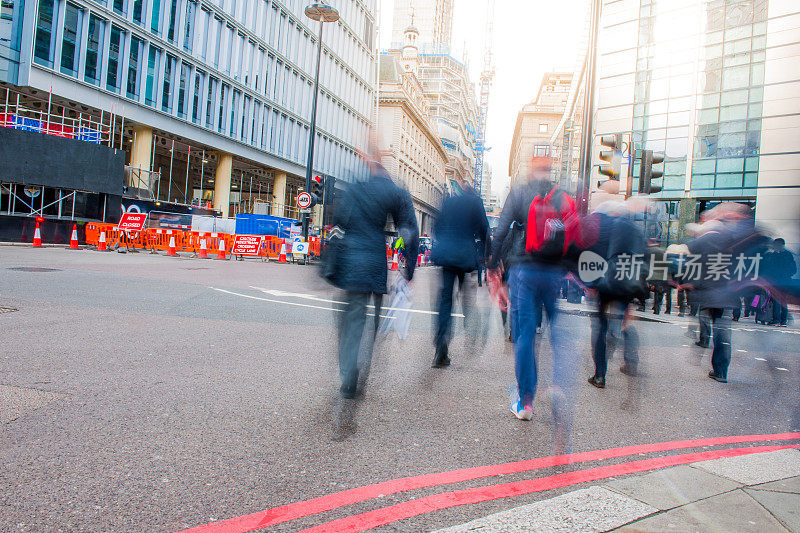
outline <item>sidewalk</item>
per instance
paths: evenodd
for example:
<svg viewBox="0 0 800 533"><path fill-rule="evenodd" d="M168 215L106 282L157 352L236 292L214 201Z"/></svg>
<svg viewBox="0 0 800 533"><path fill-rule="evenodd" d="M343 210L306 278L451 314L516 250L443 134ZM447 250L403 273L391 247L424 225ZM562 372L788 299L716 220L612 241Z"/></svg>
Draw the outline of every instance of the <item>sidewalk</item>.
<svg viewBox="0 0 800 533"><path fill-rule="evenodd" d="M800 532L800 449L786 449L775 451L717 459L673 467L645 474L613 479L607 483L579 490L441 530L436 533L496 532L566 532L583 531L658 532L663 531L686 532L706 531L769 532Z"/></svg>

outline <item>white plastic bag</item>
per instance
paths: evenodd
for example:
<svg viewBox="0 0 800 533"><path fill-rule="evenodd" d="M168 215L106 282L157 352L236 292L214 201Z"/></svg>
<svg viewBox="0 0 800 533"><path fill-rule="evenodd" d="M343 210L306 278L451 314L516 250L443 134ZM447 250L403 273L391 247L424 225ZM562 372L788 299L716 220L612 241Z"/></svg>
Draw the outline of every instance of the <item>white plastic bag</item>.
<svg viewBox="0 0 800 533"><path fill-rule="evenodd" d="M410 312L412 301L413 293L409 284L402 275L397 275L390 290L390 303L388 308L384 308L385 316L380 329L382 333L387 333L393 330L397 332L398 338L402 340L407 336L410 322Z"/></svg>

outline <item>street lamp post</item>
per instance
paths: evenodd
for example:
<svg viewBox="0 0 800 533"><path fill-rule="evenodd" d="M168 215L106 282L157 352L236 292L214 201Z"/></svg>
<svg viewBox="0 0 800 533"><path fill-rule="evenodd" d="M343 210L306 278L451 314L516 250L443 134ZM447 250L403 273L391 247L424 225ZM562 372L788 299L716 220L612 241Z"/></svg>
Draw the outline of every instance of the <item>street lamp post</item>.
<svg viewBox="0 0 800 533"><path fill-rule="evenodd" d="M322 40L324 23L329 22L336 22L339 18L339 14L336 9L324 3L313 3L305 8L305 15L319 23L318 46L316 62L316 69L312 103L312 108L310 124L309 143L306 171L305 184L304 191L311 191L311 182L313 170L314 147L316 132L316 116L322 46ZM303 213L302 218L302 231L304 240L308 241L310 213Z"/></svg>

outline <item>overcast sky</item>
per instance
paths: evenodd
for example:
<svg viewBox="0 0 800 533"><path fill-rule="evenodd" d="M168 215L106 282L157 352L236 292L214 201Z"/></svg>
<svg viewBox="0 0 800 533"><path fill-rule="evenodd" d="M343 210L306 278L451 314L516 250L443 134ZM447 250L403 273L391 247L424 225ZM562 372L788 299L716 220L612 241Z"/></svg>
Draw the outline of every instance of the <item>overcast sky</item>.
<svg viewBox="0 0 800 533"><path fill-rule="evenodd" d="M493 190L499 194L508 183L508 160L516 117L521 107L535 97L543 74L553 70L573 70L585 39L583 32L591 0L495 0L493 50L496 73L491 91L487 131L487 146L493 148L486 153L486 160L493 168ZM476 101L480 74L483 64L486 28L487 0L454 0L453 56L463 60L464 51L468 54L471 78L476 87ZM382 50L390 44L394 0L380 0L380 41ZM434 0L413 0L416 5Z"/></svg>

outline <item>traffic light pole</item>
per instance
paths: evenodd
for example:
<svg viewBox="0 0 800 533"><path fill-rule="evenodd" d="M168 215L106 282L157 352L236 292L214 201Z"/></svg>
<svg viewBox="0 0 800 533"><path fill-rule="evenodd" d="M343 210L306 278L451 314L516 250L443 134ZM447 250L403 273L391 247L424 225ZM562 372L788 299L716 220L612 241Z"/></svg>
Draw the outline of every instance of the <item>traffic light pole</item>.
<svg viewBox="0 0 800 533"><path fill-rule="evenodd" d="M322 43L324 20L320 20L320 25L318 37L318 46L316 62L316 69L312 103L312 109L310 125L309 142L305 181L305 191L311 193L311 183L313 170L314 148L316 132L316 117L320 70ZM302 231L303 239L307 242L309 234L309 225L310 213L302 213Z"/></svg>
<svg viewBox="0 0 800 533"><path fill-rule="evenodd" d="M589 197L591 182L593 133L594 98L596 83L597 42L598 38L601 6L601 0L594 0L592 4L589 46L587 52L585 74L586 78L584 100L580 161L580 180L582 188L578 207L581 214L588 214Z"/></svg>

